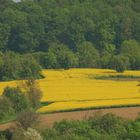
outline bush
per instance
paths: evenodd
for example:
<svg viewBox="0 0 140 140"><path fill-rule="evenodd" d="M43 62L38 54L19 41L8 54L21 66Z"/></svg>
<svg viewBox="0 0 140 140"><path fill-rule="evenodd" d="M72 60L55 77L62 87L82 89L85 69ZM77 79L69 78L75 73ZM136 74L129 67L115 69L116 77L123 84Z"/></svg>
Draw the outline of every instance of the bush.
<svg viewBox="0 0 140 140"><path fill-rule="evenodd" d="M3 95L8 98L11 103L11 105L14 109L16 112L16 113L29 109L38 109L36 108L40 107L41 103L40 101L42 97L42 93L37 83L34 79L30 79L24 82L24 83L20 85L22 87L6 87L3 92Z"/></svg>
<svg viewBox="0 0 140 140"><path fill-rule="evenodd" d="M121 48L121 54L129 58L130 64L130 68L134 70L139 70L140 68L140 46L139 42L138 42L135 40L127 40L123 41Z"/></svg>
<svg viewBox="0 0 140 140"><path fill-rule="evenodd" d="M17 120L17 122L21 127L22 128L26 130L31 127L31 128L36 126L38 122L38 115L35 113L31 111L25 111L21 112L20 114L18 114L16 122Z"/></svg>
<svg viewBox="0 0 140 140"><path fill-rule="evenodd" d="M40 101L42 97L42 93L39 87L37 81L36 83L35 79L31 79L33 78L29 79L23 84L23 89L24 87L25 93L26 93L28 98L30 102L32 107L35 109L38 109L36 108L40 107L41 104Z"/></svg>
<svg viewBox="0 0 140 140"><path fill-rule="evenodd" d="M20 64L21 62L21 68L22 68L19 73L20 73L19 78L22 79L33 78L31 77L38 79L43 77L41 74L41 68L39 64L33 57L34 56L27 54L29 55L23 55L25 56L21 59Z"/></svg>
<svg viewBox="0 0 140 140"><path fill-rule="evenodd" d="M123 72L127 69L129 68L129 59L127 57L120 55L113 57L111 61L110 67L114 69L118 72Z"/></svg>
<svg viewBox="0 0 140 140"><path fill-rule="evenodd" d="M78 60L76 56L66 45L62 44L58 43L60 44L52 43L49 48L48 51L46 58L46 66L48 62L48 66L51 66L53 69L55 65L55 68L62 68L66 69L70 68L75 67L78 65Z"/></svg>
<svg viewBox="0 0 140 140"><path fill-rule="evenodd" d="M13 116L14 114L15 113L13 107L12 109L12 104L9 99L3 96L0 96L0 120L5 120L5 119L10 117L8 116Z"/></svg>
<svg viewBox="0 0 140 140"><path fill-rule="evenodd" d="M30 77L38 78L42 78L41 72L41 68L39 64L32 56L28 54L24 55L21 56L11 52L9 52L5 53L5 54L1 56L0 69L0 80L2 81L13 80L22 79L26 79Z"/></svg>
<svg viewBox="0 0 140 140"><path fill-rule="evenodd" d="M101 114L96 114L96 115L89 119L90 120L74 121L64 120L55 124L52 129L47 129L42 133L44 137L45 140L49 139L52 140L122 140L127 138L127 131L126 127L128 122L123 119L112 114L106 114L102 116Z"/></svg>
<svg viewBox="0 0 140 140"><path fill-rule="evenodd" d="M29 108L30 106L29 101L25 94L22 92L20 88L16 87L6 87L4 90L3 95L7 97L11 102L12 103L12 107L14 108L16 112L20 112Z"/></svg>
<svg viewBox="0 0 140 140"><path fill-rule="evenodd" d="M92 44L93 43L87 42L83 42L83 43L79 45L77 49L77 53L79 60L79 66L82 67L86 67L93 68L97 67L97 66L99 59L99 54L98 52Z"/></svg>
<svg viewBox="0 0 140 140"><path fill-rule="evenodd" d="M44 68L56 68L57 66L57 58L55 54L53 52L49 51L44 55L44 58L43 61L44 59L43 64Z"/></svg>
<svg viewBox="0 0 140 140"><path fill-rule="evenodd" d="M26 131L21 128L17 129L16 128L16 132L15 130L13 137L12 135L12 140L43 140L39 132L36 130L32 128L28 128Z"/></svg>
<svg viewBox="0 0 140 140"><path fill-rule="evenodd" d="M10 130L6 130L4 131L0 131L0 140L11 140L12 136L12 132Z"/></svg>
<svg viewBox="0 0 140 140"><path fill-rule="evenodd" d="M0 80L3 81L11 80L15 79L19 79L19 75L21 68L22 70L20 63L20 59L19 55L16 54L12 52L8 52L3 55L1 57L0 73Z"/></svg>

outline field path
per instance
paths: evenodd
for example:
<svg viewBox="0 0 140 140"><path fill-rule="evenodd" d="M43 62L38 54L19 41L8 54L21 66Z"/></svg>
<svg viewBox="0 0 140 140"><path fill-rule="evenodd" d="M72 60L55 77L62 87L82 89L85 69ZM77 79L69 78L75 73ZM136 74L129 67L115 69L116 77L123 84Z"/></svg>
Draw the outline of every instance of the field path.
<svg viewBox="0 0 140 140"><path fill-rule="evenodd" d="M48 114L40 115L40 126L43 128L50 127L48 128L52 127L55 122L58 122L64 119L71 120L82 120L90 117L94 115L95 113L100 111L102 114L111 113L115 114L121 117L123 117L127 119L133 119L137 118L138 115L140 111L140 107L123 107L125 108L120 108L104 109L90 110L82 111L66 112L60 113ZM0 131L4 130L15 125L15 123L13 122L9 123L1 125L0 126Z"/></svg>

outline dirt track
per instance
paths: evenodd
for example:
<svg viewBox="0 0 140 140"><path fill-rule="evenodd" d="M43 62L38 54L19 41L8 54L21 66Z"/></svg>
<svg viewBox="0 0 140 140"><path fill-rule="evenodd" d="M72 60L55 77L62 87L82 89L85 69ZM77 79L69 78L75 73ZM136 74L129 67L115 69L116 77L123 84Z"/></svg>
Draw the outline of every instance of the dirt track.
<svg viewBox="0 0 140 140"><path fill-rule="evenodd" d="M68 112L58 113L52 114L40 115L40 125L42 128L51 127L53 126L54 122L58 122L64 119L73 120L81 120L87 118L88 118L94 115L95 113L100 111L102 114L111 113L115 114L121 117L123 117L129 119L135 119L138 115L140 111L140 107L127 107L125 108L120 108L104 109L92 110L82 111ZM11 123L3 124L5 125L0 125L0 131L3 130L4 130L14 125L16 123L12 122Z"/></svg>

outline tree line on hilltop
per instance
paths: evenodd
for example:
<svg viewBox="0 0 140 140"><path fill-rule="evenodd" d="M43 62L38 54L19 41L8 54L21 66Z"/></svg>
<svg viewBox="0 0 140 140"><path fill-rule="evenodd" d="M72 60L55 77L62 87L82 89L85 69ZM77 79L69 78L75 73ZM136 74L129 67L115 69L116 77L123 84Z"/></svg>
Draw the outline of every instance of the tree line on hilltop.
<svg viewBox="0 0 140 140"><path fill-rule="evenodd" d="M118 72L122 72L126 69L139 70L140 68L140 12L139 8L140 4L140 0L66 0L26 0L16 3L11 0L4 0L0 6L0 53L1 51L0 60L0 80L22 79L22 78L39 76L39 67L46 68L63 68L67 69L72 67L101 68L109 68L117 70ZM30 54L30 58L25 56ZM6 71L1 70L6 67ZM23 64L27 64L26 68ZM36 69L37 73L33 70Z"/></svg>

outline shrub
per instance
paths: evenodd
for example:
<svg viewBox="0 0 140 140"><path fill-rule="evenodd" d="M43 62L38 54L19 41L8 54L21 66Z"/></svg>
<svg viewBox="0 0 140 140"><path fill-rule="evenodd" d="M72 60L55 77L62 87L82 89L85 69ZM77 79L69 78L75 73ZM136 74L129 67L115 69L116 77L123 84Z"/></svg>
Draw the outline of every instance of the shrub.
<svg viewBox="0 0 140 140"><path fill-rule="evenodd" d="M4 130L6 131L0 131L0 140L11 140L12 136L12 131L8 130Z"/></svg>
<svg viewBox="0 0 140 140"><path fill-rule="evenodd" d="M22 79L29 78L33 78L31 77L38 79L38 78L42 78L43 76L41 74L41 68L38 62L34 59L32 55L26 54L28 55L23 55L25 56L21 59L20 64L21 62L21 66L22 70L21 68L19 77Z"/></svg>
<svg viewBox="0 0 140 140"><path fill-rule="evenodd" d="M37 81L36 83L35 79L28 79L24 84L23 86L25 87L23 87L31 104L31 105L34 109L38 109L36 108L40 107L41 103L40 105L40 101L42 97L42 93L39 87Z"/></svg>
<svg viewBox="0 0 140 140"><path fill-rule="evenodd" d="M111 66L110 64L111 68L112 68L116 70L118 72L123 72L127 69L129 68L129 59L127 57L120 55L113 57L111 61Z"/></svg>
<svg viewBox="0 0 140 140"><path fill-rule="evenodd" d="M108 114L102 115L101 112L97 112L94 116L87 120L77 121L73 121L65 120L57 123L52 127L54 128L44 130L42 134L44 136L44 140L88 140L139 140L140 134L140 120L139 118L133 121L129 121L129 120L118 117L113 114Z"/></svg>
<svg viewBox="0 0 140 140"><path fill-rule="evenodd" d="M99 54L95 47L91 44L93 43L87 42L83 42L83 43L79 45L77 49L77 53L79 60L79 66L82 67L95 67L93 68L97 67L97 64L99 60Z"/></svg>
<svg viewBox="0 0 140 140"><path fill-rule="evenodd" d="M1 96L0 99L0 120L3 120L9 117L10 116L14 115L14 109L12 108L12 104L9 99L3 96Z"/></svg>
<svg viewBox="0 0 140 140"><path fill-rule="evenodd" d="M135 40L126 40L124 41L123 42L121 48L121 54L124 55L129 58L130 64L130 68L134 70L139 70L140 68L140 46L139 42L138 42Z"/></svg>
<svg viewBox="0 0 140 140"><path fill-rule="evenodd" d="M57 66L57 58L55 54L53 52L49 51L44 55L43 64L43 66L46 68L56 68Z"/></svg>
<svg viewBox="0 0 140 140"><path fill-rule="evenodd" d="M41 72L41 68L38 62L30 55L29 54L23 55L22 56L11 52L9 52L5 53L5 54L1 56L0 67L0 79L1 81L12 80L22 79L26 79L30 77L38 78L42 78Z"/></svg>
<svg viewBox="0 0 140 140"><path fill-rule="evenodd" d="M12 52L8 52L3 55L1 57L0 73L0 80L3 81L17 79L19 79L19 73L21 69L20 63L19 62L20 58L19 55L16 54Z"/></svg>
<svg viewBox="0 0 140 140"><path fill-rule="evenodd" d="M28 128L27 130L21 129L23 128L20 128L16 129L16 130L13 135L12 138L12 140L43 140L39 132L36 130L32 128Z"/></svg>
<svg viewBox="0 0 140 140"><path fill-rule="evenodd" d="M26 130L31 127L35 127L35 126L38 122L38 115L35 113L31 111L25 111L21 112L20 114L18 114L17 118L17 122L21 127L22 128Z"/></svg>
<svg viewBox="0 0 140 140"><path fill-rule="evenodd" d="M4 90L3 95L7 97L11 102L12 103L12 107L14 108L16 112L20 112L24 110L29 108L30 104L29 106L29 101L26 96L21 90L20 88L16 87L6 87Z"/></svg>
<svg viewBox="0 0 140 140"><path fill-rule="evenodd" d="M48 62L48 66L50 66L54 68L55 65L55 68L62 68L67 69L71 67L76 67L78 64L78 60L75 54L65 45L60 43L56 44L57 43L51 43L49 48L48 51L46 58L46 66Z"/></svg>

